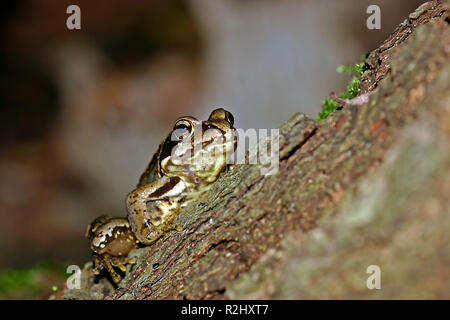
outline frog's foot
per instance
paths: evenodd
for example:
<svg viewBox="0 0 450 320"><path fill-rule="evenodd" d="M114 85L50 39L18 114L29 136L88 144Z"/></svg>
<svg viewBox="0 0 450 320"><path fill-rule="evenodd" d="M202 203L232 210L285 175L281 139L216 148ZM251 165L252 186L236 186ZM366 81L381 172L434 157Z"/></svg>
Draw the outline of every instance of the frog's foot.
<svg viewBox="0 0 450 320"><path fill-rule="evenodd" d="M113 266L119 268L122 272L126 272L127 268L126 269L126 265L131 264L135 264L136 262L137 261L133 258L123 257L111 257L111 262Z"/></svg>
<svg viewBox="0 0 450 320"><path fill-rule="evenodd" d="M114 256L110 256L109 254L98 255L100 254L93 254L93 260L94 266L93 271L95 275L99 275L102 269L105 268L112 278L117 285L121 280L121 276L116 272L115 267L119 268L122 272L126 272L126 265L135 263L135 259L123 258Z"/></svg>
<svg viewBox="0 0 450 320"><path fill-rule="evenodd" d="M112 257L111 260L112 265L118 268L123 272L126 272L126 266L124 265L119 257Z"/></svg>
<svg viewBox="0 0 450 320"><path fill-rule="evenodd" d="M165 225L164 225L163 229L164 233L174 230L180 231L182 230L182 226L180 225L176 225L172 223L171 224Z"/></svg>
<svg viewBox="0 0 450 320"><path fill-rule="evenodd" d="M160 237L164 235L168 232L174 230L180 231L182 230L182 226L175 225L171 223L166 223L168 224L163 224L156 227L152 226L152 229L149 229L145 235L145 241L141 241L146 245L150 245L156 242Z"/></svg>
<svg viewBox="0 0 450 320"><path fill-rule="evenodd" d="M153 228L149 230L148 231L145 236L145 241L143 241L144 244L149 245L150 245L156 242L164 233L163 229L157 228Z"/></svg>

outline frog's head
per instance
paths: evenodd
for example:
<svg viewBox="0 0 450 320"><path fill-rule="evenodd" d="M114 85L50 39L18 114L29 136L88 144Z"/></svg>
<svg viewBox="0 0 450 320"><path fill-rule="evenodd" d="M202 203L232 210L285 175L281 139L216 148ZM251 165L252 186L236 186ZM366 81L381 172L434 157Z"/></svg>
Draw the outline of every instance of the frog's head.
<svg viewBox="0 0 450 320"><path fill-rule="evenodd" d="M176 176L198 182L205 182L209 183L216 180L218 175L225 167L229 158L237 146L237 137L235 128L233 127L234 121L233 115L222 108L213 111L207 121L200 121L193 117L183 117L178 119L175 123L171 133L160 147L159 162L159 168L161 173L168 176Z"/></svg>

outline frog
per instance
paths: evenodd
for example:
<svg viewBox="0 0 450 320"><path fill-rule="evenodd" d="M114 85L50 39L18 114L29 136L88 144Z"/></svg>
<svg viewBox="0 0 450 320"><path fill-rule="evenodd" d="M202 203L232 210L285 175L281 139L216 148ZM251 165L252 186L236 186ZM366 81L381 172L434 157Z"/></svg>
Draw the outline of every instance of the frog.
<svg viewBox="0 0 450 320"><path fill-rule="evenodd" d="M174 220L187 205L197 200L209 191L222 172L226 170L238 142L233 115L228 111L222 108L213 110L207 120L202 121L190 116L181 117L176 120L171 131L159 145L151 160L140 177L136 188L127 195L126 200L127 218L115 218L103 217L97 218L88 228L87 235L90 241L93 253L94 273L98 274L104 266L116 283L121 280L113 268L118 268L122 271L126 271L126 265L134 263L133 259L126 258L129 252L137 246L150 246L171 230L181 230L181 226L175 225ZM115 239L122 239L122 244ZM125 244L124 238L129 239Z"/></svg>

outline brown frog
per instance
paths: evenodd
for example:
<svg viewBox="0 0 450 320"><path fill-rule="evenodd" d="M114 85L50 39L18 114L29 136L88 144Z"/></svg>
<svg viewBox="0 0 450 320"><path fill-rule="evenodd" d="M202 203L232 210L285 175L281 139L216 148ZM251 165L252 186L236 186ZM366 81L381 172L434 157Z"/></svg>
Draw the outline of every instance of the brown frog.
<svg viewBox="0 0 450 320"><path fill-rule="evenodd" d="M114 266L125 272L125 264L135 262L127 257L128 253L139 243L149 246L170 230L176 229L173 222L183 208L209 190L211 185L225 168L230 157L237 145L237 137L233 126L234 121L232 113L220 108L213 111L207 121L200 121L193 117L188 116L180 118L176 121L172 130L159 146L151 161L140 178L136 189L129 193L126 200L128 218L115 218L101 217L96 219L88 228L87 235L90 241L94 257L94 273L99 274L101 267L106 267L116 283L121 280L115 271Z"/></svg>

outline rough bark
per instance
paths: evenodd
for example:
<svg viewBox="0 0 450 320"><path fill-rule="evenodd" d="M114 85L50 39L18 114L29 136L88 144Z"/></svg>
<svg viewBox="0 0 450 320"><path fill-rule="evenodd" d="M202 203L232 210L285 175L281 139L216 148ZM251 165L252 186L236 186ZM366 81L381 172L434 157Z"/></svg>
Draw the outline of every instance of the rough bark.
<svg viewBox="0 0 450 320"><path fill-rule="evenodd" d="M206 198L186 208L177 219L183 230L171 232L154 244L134 251L137 261L116 290L105 278L94 284L89 262L82 272L82 290L64 290L56 296L68 299L195 299L246 298L450 298L448 266L450 261L449 239L450 215L450 60L449 1L431 1L421 6L404 21L380 47L372 52L367 60L370 68L361 79L362 92L371 92L370 102L362 106L350 106L333 113L325 120L317 122L300 113L295 115L280 127L280 166L277 174L263 176L258 165L241 165L221 176ZM379 265L382 273L382 290L366 289L367 265Z"/></svg>

